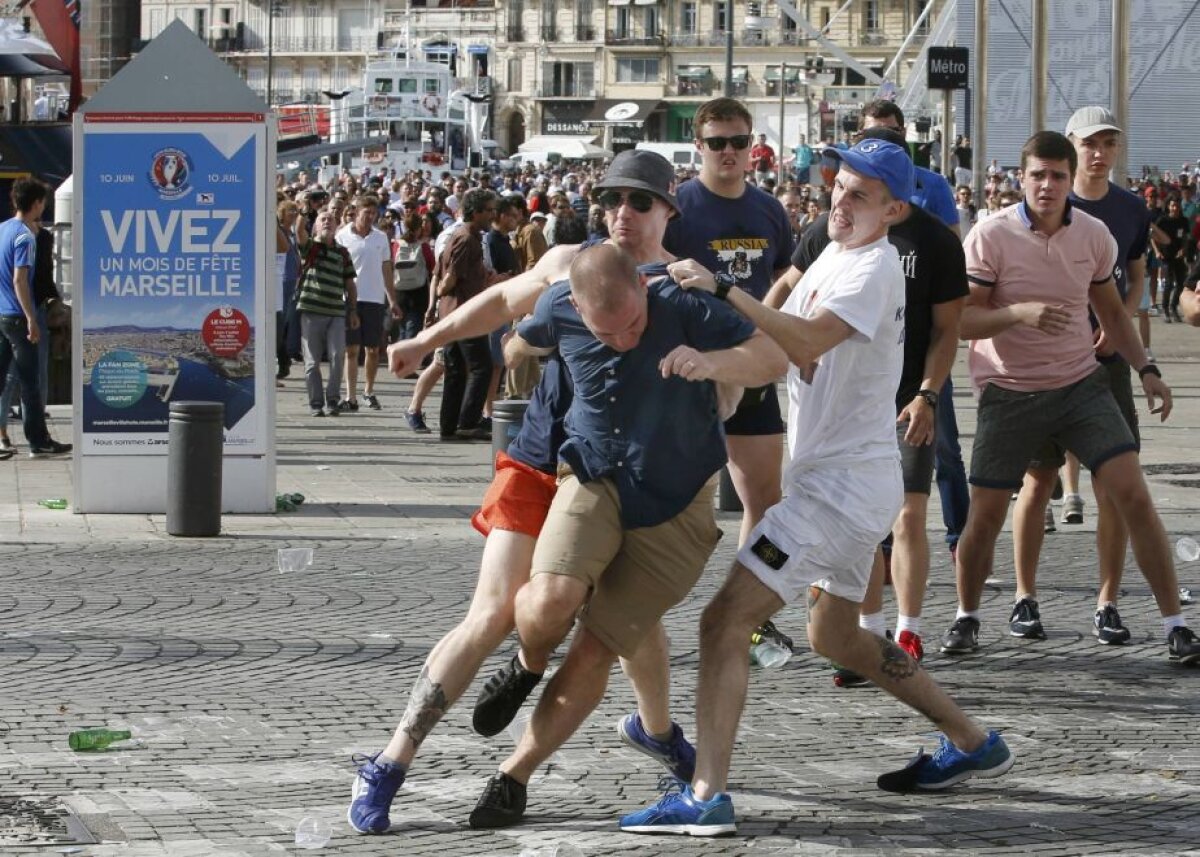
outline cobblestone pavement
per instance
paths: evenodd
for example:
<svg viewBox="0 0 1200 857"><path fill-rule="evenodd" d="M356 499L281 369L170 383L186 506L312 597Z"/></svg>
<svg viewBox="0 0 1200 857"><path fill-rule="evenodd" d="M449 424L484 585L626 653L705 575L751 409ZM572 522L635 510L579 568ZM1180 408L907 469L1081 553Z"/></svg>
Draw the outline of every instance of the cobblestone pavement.
<svg viewBox="0 0 1200 857"><path fill-rule="evenodd" d="M310 501L295 515L228 517L223 539L181 540L161 536L162 516L88 516L37 509L32 495L64 484L48 462L23 462L15 488L0 488L0 640L0 855L47 854L195 857L297 853L292 831L303 816L326 819L334 829L325 853L375 855L513 855L570 842L583 854L1200 854L1200 749L1196 736L1200 672L1170 666L1149 590L1131 562L1121 609L1135 639L1129 647L1098 647L1089 632L1096 586L1091 527L1062 527L1046 540L1040 598L1049 638L1039 643L1012 639L1005 633L1012 588L1010 539L1001 537L996 580L985 596L980 654L956 661L931 652L926 667L963 705L1003 733L1019 759L1011 774L933 795L897 796L876 790L873 779L935 742L928 724L873 688L835 689L827 666L804 646L782 670L754 671L730 782L740 819L737 838L711 841L620 835L614 819L653 800L659 768L616 741L614 722L634 704L628 684L617 674L594 718L533 778L526 824L503 832L471 832L465 820L490 772L512 747L511 737L479 738L468 724L477 682L429 739L395 805L391 836L357 837L344 822L354 752L375 751L388 739L427 651L468 603L482 543L465 519L488 478L484 446L445 447L397 430L401 385L387 386L387 411L316 424L289 401L281 410L280 489L306 492ZM1185 440L1200 426L1196 365L1176 366L1180 409L1167 428L1149 428L1146 455L1155 497L1174 536L1197 531L1199 465ZM667 619L673 643L673 705L688 734L693 736L698 614L723 577L734 550L727 537L693 595ZM931 643L954 615L953 572L930 519L934 551L924 633ZM99 724L133 729L142 746L89 754L70 752L65 737L74 728ZM276 549L311 545L316 561L302 573L277 572ZM791 606L777 620L799 643L804 639L805 611ZM1180 568L1181 581L1200 594L1200 573L1193 564ZM511 640L484 667L485 676L514 650ZM732 537L737 521L723 514L721 527ZM971 432L969 407L959 400L966 434Z"/></svg>

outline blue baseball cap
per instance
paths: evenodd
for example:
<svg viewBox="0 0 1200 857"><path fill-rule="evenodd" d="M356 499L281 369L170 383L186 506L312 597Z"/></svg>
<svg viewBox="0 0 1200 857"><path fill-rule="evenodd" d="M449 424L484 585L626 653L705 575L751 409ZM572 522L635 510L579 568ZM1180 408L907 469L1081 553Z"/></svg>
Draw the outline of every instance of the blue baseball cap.
<svg viewBox="0 0 1200 857"><path fill-rule="evenodd" d="M843 161L850 169L862 175L883 181L894 198L907 203L915 191L915 181L913 163L907 152L896 144L878 139L868 138L862 140L848 150L831 149L827 151L834 159Z"/></svg>

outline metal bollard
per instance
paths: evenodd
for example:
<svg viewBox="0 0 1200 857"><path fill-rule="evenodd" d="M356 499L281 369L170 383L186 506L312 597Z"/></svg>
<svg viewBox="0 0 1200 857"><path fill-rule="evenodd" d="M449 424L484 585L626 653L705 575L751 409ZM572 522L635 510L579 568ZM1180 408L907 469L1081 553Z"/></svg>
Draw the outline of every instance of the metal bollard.
<svg viewBox="0 0 1200 857"><path fill-rule="evenodd" d="M170 403L166 527L169 534L175 536L219 536L221 525L223 434L224 404L211 402L181 401Z"/></svg>
<svg viewBox="0 0 1200 857"><path fill-rule="evenodd" d="M510 444L516 437L520 430L529 401L524 399L511 399L494 402L492 416L492 441L493 465L496 455L500 452L507 451Z"/></svg>
<svg viewBox="0 0 1200 857"><path fill-rule="evenodd" d="M743 506L738 496L727 467L723 467L720 472L717 493L717 507L719 511L728 512L744 512Z"/></svg>

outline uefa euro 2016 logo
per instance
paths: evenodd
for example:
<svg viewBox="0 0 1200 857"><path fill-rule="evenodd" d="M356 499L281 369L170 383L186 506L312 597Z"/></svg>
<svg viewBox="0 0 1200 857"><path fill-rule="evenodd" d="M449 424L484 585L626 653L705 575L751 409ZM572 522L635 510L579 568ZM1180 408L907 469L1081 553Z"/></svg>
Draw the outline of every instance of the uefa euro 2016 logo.
<svg viewBox="0 0 1200 857"><path fill-rule="evenodd" d="M188 154L176 148L165 148L155 153L148 178L163 199L174 199L186 193L190 186L191 163Z"/></svg>

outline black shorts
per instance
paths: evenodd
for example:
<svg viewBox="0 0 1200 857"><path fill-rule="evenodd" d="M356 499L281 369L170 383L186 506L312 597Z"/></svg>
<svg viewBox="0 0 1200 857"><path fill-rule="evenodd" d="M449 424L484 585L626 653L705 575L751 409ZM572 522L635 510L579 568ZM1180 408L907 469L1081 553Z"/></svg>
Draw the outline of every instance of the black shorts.
<svg viewBox="0 0 1200 857"><path fill-rule="evenodd" d="M1108 460L1126 452L1136 452L1139 446L1112 393L1110 375L1099 365L1088 377L1066 387L1036 392L1015 391L988 383L978 397L977 424L970 467L969 483L986 488L1019 490L1026 470L1035 462L1041 467L1061 465L1061 461L1046 461L1047 442L1072 451L1092 473Z"/></svg>
<svg viewBox="0 0 1200 857"><path fill-rule="evenodd" d="M764 386L746 389L736 411L724 424L726 435L751 436L762 436L783 434L785 429L781 414L777 388L775 382Z"/></svg>
<svg viewBox="0 0 1200 857"><path fill-rule="evenodd" d="M909 423L897 423L896 436L900 452L904 492L929 495L935 466L936 442L915 446L906 443L904 439Z"/></svg>
<svg viewBox="0 0 1200 857"><path fill-rule="evenodd" d="M378 348L384 345L385 341L384 335L385 309L384 305L380 303L360 301L357 305L360 324L357 329L352 329L347 321L346 334L346 342L347 346L358 345L368 348Z"/></svg>
<svg viewBox="0 0 1200 857"><path fill-rule="evenodd" d="M1107 376L1114 399L1140 451L1140 434L1136 403L1132 386L1130 365L1121 357L1116 356L1099 364ZM1062 446L1053 441L1048 441L1030 463L1030 469L1057 469L1066 463L1065 452Z"/></svg>

